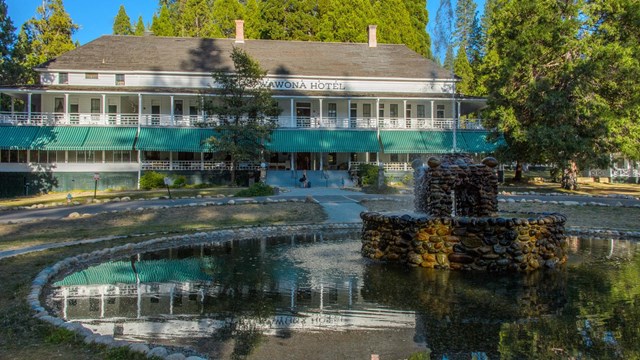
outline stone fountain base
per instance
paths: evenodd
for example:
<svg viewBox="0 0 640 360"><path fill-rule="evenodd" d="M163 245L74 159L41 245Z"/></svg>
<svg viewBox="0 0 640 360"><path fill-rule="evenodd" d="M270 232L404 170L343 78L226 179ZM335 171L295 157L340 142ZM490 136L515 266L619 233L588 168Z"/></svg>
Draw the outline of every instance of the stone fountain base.
<svg viewBox="0 0 640 360"><path fill-rule="evenodd" d="M411 266L458 270L529 272L542 268L553 268L567 261L566 249L567 245L564 228L566 217L560 214L536 214L536 218L464 217L435 217L422 214L402 214L363 212L362 255L372 259L405 263Z"/></svg>

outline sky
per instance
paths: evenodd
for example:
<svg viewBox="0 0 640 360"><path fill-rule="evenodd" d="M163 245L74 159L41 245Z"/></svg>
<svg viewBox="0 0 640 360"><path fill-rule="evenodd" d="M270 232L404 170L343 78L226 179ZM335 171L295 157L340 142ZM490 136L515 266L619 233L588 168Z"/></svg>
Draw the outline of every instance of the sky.
<svg viewBox="0 0 640 360"><path fill-rule="evenodd" d="M158 6L158 0L64 0L63 3L66 10L70 15L73 21L80 26L73 38L81 44L85 44L103 35L111 34L114 20L120 5L124 5L127 13L134 24L141 15L146 25L150 24L152 17ZM36 14L36 8L42 5L42 0L4 0L8 6L8 14L17 30L23 23ZM428 31L432 30L440 0L427 0L427 9L429 13ZM484 7L485 0L476 0L480 14ZM453 4L455 9L455 0L451 0Z"/></svg>

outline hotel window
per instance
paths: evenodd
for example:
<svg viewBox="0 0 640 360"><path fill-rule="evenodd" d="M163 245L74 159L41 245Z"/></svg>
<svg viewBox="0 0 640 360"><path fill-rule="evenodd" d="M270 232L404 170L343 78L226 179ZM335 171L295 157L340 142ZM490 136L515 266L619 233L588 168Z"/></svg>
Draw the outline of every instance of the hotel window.
<svg viewBox="0 0 640 360"><path fill-rule="evenodd" d="M331 165L336 165L337 163L337 153L328 153L328 164Z"/></svg>
<svg viewBox="0 0 640 360"><path fill-rule="evenodd" d="M92 98L91 101L91 113L95 114L96 113L100 113L101 111L101 99L97 98Z"/></svg>
<svg viewBox="0 0 640 360"><path fill-rule="evenodd" d="M337 116L337 104L335 103L328 103L328 117L331 118L336 118Z"/></svg>
<svg viewBox="0 0 640 360"><path fill-rule="evenodd" d="M99 78L98 73L85 73L85 79L90 79L92 80L97 79Z"/></svg>
<svg viewBox="0 0 640 360"><path fill-rule="evenodd" d="M398 117L398 104L390 104L390 117L394 118Z"/></svg>
<svg viewBox="0 0 640 360"><path fill-rule="evenodd" d="M369 162L377 162L378 160L377 153L373 152L375 153L369 153Z"/></svg>
<svg viewBox="0 0 640 360"><path fill-rule="evenodd" d="M123 74L116 74L115 77L115 85L120 86L124 86L125 84L125 75Z"/></svg>
<svg viewBox="0 0 640 360"><path fill-rule="evenodd" d="M417 117L420 118L426 118L425 105L417 105Z"/></svg>
<svg viewBox="0 0 640 360"><path fill-rule="evenodd" d="M399 155L397 154L390 154L390 162L399 162Z"/></svg>
<svg viewBox="0 0 640 360"><path fill-rule="evenodd" d="M351 153L350 156L350 161L355 162L359 161L358 160L358 153Z"/></svg>
<svg viewBox="0 0 640 360"><path fill-rule="evenodd" d="M356 103L352 103L350 106L350 117L353 118L357 118L357 105Z"/></svg>
<svg viewBox="0 0 640 360"><path fill-rule="evenodd" d="M436 118L440 119L445 118L445 106L443 105L437 105L436 110Z"/></svg>
<svg viewBox="0 0 640 360"><path fill-rule="evenodd" d="M59 73L58 76L58 84L68 84L68 73Z"/></svg>
<svg viewBox="0 0 640 360"><path fill-rule="evenodd" d="M366 118L370 118L371 116L371 104L363 104L363 117Z"/></svg>
<svg viewBox="0 0 640 360"><path fill-rule="evenodd" d="M379 104L379 116L380 118L384 118L384 104Z"/></svg>
<svg viewBox="0 0 640 360"><path fill-rule="evenodd" d="M406 109L405 114L406 118L411 118L412 106L411 104L406 104Z"/></svg>

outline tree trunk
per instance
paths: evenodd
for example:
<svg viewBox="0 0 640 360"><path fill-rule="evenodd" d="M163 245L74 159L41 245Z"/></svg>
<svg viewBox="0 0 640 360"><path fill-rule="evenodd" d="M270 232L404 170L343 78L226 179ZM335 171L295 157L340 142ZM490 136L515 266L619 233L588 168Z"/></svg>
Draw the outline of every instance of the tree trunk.
<svg viewBox="0 0 640 360"><path fill-rule="evenodd" d="M514 179L513 177L514 182L518 182L522 181L522 163L521 165L520 161L516 161L516 165Z"/></svg>

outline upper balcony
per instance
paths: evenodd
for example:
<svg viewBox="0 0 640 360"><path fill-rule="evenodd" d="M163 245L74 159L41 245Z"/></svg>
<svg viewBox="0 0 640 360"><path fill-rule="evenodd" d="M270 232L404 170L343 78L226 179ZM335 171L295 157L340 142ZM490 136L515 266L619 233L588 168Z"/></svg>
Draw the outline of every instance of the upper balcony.
<svg viewBox="0 0 640 360"><path fill-rule="evenodd" d="M219 120L214 116L192 115L146 114L122 114L79 113L23 112L0 112L0 124L11 125L52 126L131 126L154 127L197 127L218 125ZM379 118L371 117L344 118L334 117L301 117L281 116L277 118L278 128L310 128L333 129L399 129L422 130L445 130L454 128L456 120L451 118L383 117ZM464 129L483 130L480 119L459 119L457 128Z"/></svg>

